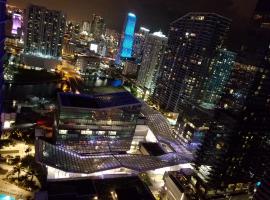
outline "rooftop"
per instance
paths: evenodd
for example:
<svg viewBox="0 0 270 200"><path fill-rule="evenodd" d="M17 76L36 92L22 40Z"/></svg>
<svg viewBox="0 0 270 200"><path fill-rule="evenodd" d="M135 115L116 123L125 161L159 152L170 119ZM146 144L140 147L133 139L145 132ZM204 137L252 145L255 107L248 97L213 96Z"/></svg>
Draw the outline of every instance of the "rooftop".
<svg viewBox="0 0 270 200"><path fill-rule="evenodd" d="M120 92L116 93L107 94L87 95L81 95L69 93L59 93L58 96L59 104L64 107L74 107L78 108L95 109L99 109L113 107L121 107L135 105L141 105L141 103L133 96L128 92Z"/></svg>
<svg viewBox="0 0 270 200"><path fill-rule="evenodd" d="M90 174L107 170L121 168L126 168L138 172L142 172L152 170L183 163L187 163L187 161L184 157L181 161L175 161L167 158L161 157L149 156L137 154L113 154L113 151L109 154L104 154L100 153L88 155L81 155L69 150L62 147L56 146L46 142L42 140L38 140L35 145L36 149L36 155L37 161L46 165L62 170L66 172Z"/></svg>

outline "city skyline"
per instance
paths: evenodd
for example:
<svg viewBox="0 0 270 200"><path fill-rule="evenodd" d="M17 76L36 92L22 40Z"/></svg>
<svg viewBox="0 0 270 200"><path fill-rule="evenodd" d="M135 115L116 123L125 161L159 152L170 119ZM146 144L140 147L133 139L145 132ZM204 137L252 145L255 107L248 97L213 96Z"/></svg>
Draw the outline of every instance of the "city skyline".
<svg viewBox="0 0 270 200"><path fill-rule="evenodd" d="M171 22L188 13L189 12L215 12L224 16L232 19L232 30L230 34L228 45L238 49L242 42L238 36L243 34L247 27L256 5L257 0L249 0L248 2L244 0L238 0L234 1L230 0L224 0L217 2L214 0L192 1L184 0L180 1L174 0L167 1L157 0L159 1L150 0L141 2L134 0L130 1L118 0L112 3L105 1L93 0L89 1L85 0L79 0L80 3L76 4L77 8L75 10L73 2L69 0L67 1L39 0L28 0L24 1L16 0L10 0L6 3L24 8L31 3L48 7L50 9L62 10L67 16L68 20L73 20L80 23L85 20L90 20L93 13L103 16L108 27L121 32L123 28L123 22L127 13L130 12L134 12L138 16L138 24L154 31L162 30L166 35ZM109 11L114 10L114 13ZM138 30L139 27L135 28Z"/></svg>
<svg viewBox="0 0 270 200"><path fill-rule="evenodd" d="M148 0L144 1L102 0L55 1L49 0L11 0L12 6L5 0L0 0L0 112L1 116L0 149L0 199L42 199L46 200L65 199L80 200L85 199L98 200L155 200L270 200L270 192L270 127L270 0L187 0Z"/></svg>

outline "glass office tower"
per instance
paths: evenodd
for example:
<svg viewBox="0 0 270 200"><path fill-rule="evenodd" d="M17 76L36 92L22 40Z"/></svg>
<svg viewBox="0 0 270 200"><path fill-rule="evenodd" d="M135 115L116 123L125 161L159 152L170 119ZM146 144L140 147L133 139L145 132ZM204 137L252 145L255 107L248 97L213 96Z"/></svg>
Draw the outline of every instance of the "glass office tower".
<svg viewBox="0 0 270 200"><path fill-rule="evenodd" d="M4 55L4 46L5 32L5 28L6 10L6 0L0 0L0 116L1 116L3 96L3 85L4 81L3 74L3 59L2 59ZM1 133L2 124L0 120L0 131Z"/></svg>
<svg viewBox="0 0 270 200"><path fill-rule="evenodd" d="M231 23L230 19L214 13L189 13L184 16L171 23L168 38L168 43L161 66L152 101L166 111L175 112L179 112L184 104L191 101L195 103L200 103L201 97L206 79L209 75L209 71L210 63L216 52L216 50L222 47L227 35Z"/></svg>
<svg viewBox="0 0 270 200"><path fill-rule="evenodd" d="M134 35L136 23L136 15L132 13L128 13L128 15L125 24L123 36L122 41L120 48L120 56L123 58L131 58L132 56L132 52L134 40Z"/></svg>
<svg viewBox="0 0 270 200"><path fill-rule="evenodd" d="M62 144L70 148L75 148L77 152L85 153L86 151L95 152L120 151L128 151L130 148L136 126L138 116L140 115L141 103L128 92L121 92L119 93L96 95L79 95L60 93L58 97L59 104L58 115L56 119L57 126L56 131L57 132L56 137L57 144ZM85 148L81 148L79 147L85 146Z"/></svg>

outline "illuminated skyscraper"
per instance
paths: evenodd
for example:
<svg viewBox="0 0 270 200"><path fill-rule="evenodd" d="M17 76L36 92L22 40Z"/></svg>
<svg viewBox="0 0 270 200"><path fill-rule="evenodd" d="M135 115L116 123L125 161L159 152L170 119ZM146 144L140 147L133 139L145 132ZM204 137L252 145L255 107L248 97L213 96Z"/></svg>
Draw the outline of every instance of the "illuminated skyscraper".
<svg viewBox="0 0 270 200"><path fill-rule="evenodd" d="M62 49L63 39L65 28L65 17L63 13L59 11L52 10L46 9L48 8L32 5L27 8L25 19L25 53L34 55L39 56L45 56L57 58L61 57Z"/></svg>
<svg viewBox="0 0 270 200"><path fill-rule="evenodd" d="M145 46L145 42L149 34L150 30L143 27L140 27L140 29L138 33L135 33L133 49L133 56L135 59L136 63L141 64L143 55L144 48Z"/></svg>
<svg viewBox="0 0 270 200"><path fill-rule="evenodd" d="M106 28L105 22L103 17L99 16L95 14L93 14L93 16L90 27L90 33L93 35L94 39L98 40L102 38L100 37L105 34Z"/></svg>
<svg viewBox="0 0 270 200"><path fill-rule="evenodd" d="M88 35L90 32L90 25L89 21L83 21L82 28L81 32L82 30L82 34Z"/></svg>
<svg viewBox="0 0 270 200"><path fill-rule="evenodd" d="M120 57L125 58L131 58L132 56L133 47L134 39L134 34L136 23L136 15L132 13L128 13L128 16L127 16L124 28L123 37L122 35L122 40L120 48Z"/></svg>
<svg viewBox="0 0 270 200"><path fill-rule="evenodd" d="M225 39L230 26L231 20L215 13L190 13L171 23L171 26L169 31L168 44L160 70L160 72L156 87L152 100L162 108L169 111L178 112L185 101L192 101L198 103L200 100L201 93L203 92L203 87L206 77L208 77L210 63L217 49L221 47Z"/></svg>
<svg viewBox="0 0 270 200"><path fill-rule="evenodd" d="M206 82L204 87L204 91L203 95L202 104L208 108L213 107L219 102L220 98L230 76L232 68L233 68L236 55L235 53L225 50L220 49L217 53L217 54L213 59L210 65L210 76Z"/></svg>
<svg viewBox="0 0 270 200"><path fill-rule="evenodd" d="M146 39L144 43L144 47L142 61L139 72L138 77L138 83L143 87L148 89L150 93L152 93L154 89L157 77L161 62L167 43L168 38L160 32L156 32L154 33L149 35Z"/></svg>
<svg viewBox="0 0 270 200"><path fill-rule="evenodd" d="M19 31L22 27L22 15L18 13L13 13L12 18L12 34L14 35L18 35Z"/></svg>
<svg viewBox="0 0 270 200"><path fill-rule="evenodd" d="M208 126L203 125L201 130L206 130L201 145L196 153L195 166L196 170L191 175L187 176L181 182L182 186L186 188L186 193L190 193L197 199L225 199L232 195L232 199L240 199L235 196L241 193L248 193L255 182L258 193L254 196L256 200L267 200L269 195L267 184L269 183L270 149L270 137L269 133L270 127L269 123L270 119L270 84L269 63L262 60L250 59L251 56L247 54L247 58L238 55L227 83L218 108L214 110L213 115L209 115L209 120L204 119L202 115L195 114L188 112L188 120L195 116L195 121L201 121ZM194 127L195 123L193 124L189 123L188 125ZM249 199L246 195L242 199ZM221 87L218 82L217 88ZM187 184L185 180L189 180Z"/></svg>
<svg viewBox="0 0 270 200"><path fill-rule="evenodd" d="M6 0L0 0L0 116L2 112L3 94L3 85L4 81L3 74L3 57L5 52L4 51L4 47L5 33L5 29L6 11ZM0 133L2 128L2 123L0 119Z"/></svg>

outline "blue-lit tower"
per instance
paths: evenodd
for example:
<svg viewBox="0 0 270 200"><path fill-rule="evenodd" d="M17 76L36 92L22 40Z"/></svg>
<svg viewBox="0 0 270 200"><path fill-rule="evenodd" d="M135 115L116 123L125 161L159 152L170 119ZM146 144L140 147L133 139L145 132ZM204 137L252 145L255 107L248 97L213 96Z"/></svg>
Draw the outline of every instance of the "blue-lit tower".
<svg viewBox="0 0 270 200"><path fill-rule="evenodd" d="M0 117L1 115L2 110L3 94L3 85L4 81L3 74L3 65L4 47L5 33L5 29L6 11L6 0L0 0ZM2 132L1 130L2 126L1 119L0 121L0 133Z"/></svg>
<svg viewBox="0 0 270 200"><path fill-rule="evenodd" d="M134 35L136 23L136 15L132 13L128 13L125 23L124 27L124 31L122 36L122 40L120 46L119 55L117 56L121 58L119 59L124 59L131 58L132 56L134 39Z"/></svg>

